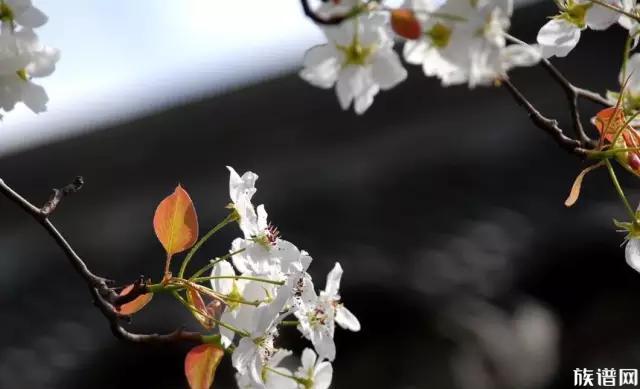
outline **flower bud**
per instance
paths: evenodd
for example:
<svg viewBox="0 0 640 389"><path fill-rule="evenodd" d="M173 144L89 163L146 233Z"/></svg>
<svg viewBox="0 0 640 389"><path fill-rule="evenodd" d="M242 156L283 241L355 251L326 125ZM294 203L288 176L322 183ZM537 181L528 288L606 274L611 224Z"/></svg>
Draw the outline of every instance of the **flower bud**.
<svg viewBox="0 0 640 389"><path fill-rule="evenodd" d="M394 32L398 35L404 38L414 40L420 38L422 31L420 23L411 9L395 9L391 11L391 25Z"/></svg>

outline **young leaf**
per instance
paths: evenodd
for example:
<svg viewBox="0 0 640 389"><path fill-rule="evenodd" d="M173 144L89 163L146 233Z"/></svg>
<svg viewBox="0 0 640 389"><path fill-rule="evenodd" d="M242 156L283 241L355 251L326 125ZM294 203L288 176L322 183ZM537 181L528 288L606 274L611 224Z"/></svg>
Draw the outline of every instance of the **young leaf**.
<svg viewBox="0 0 640 389"><path fill-rule="evenodd" d="M121 305L118 312L124 315L131 315L139 311L143 308L150 302L153 297L153 293L146 293L125 304ZM119 294L121 296L128 294L132 290L135 285L131 284L124 288Z"/></svg>
<svg viewBox="0 0 640 389"><path fill-rule="evenodd" d="M614 107L610 107L599 111L593 120L596 127L601 136L609 142L612 142L615 135L620 131L624 132L631 129L628 125L626 129L623 129L626 123L625 115L621 109Z"/></svg>
<svg viewBox="0 0 640 389"><path fill-rule="evenodd" d="M407 39L414 40L420 38L422 31L420 23L411 9L395 9L391 11L391 25L394 32L398 35Z"/></svg>
<svg viewBox="0 0 640 389"><path fill-rule="evenodd" d="M164 199L158 206L154 215L153 224L156 235L158 239L163 246L169 258L175 254L188 249L196 243L198 236L198 222L196 212L192 200L186 191L179 184L173 193Z"/></svg>
<svg viewBox="0 0 640 389"><path fill-rule="evenodd" d="M207 343L195 347L187 353L184 366L185 370L185 374L191 389L209 389L213 383L216 369L224 355L224 350L216 345Z"/></svg>

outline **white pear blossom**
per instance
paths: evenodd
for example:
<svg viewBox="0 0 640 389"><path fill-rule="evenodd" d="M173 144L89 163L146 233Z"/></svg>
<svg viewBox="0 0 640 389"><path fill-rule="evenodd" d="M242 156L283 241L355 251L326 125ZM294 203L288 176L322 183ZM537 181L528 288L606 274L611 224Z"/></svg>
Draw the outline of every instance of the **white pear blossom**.
<svg viewBox="0 0 640 389"><path fill-rule="evenodd" d="M338 292L343 269L338 262L327 277L326 289L318 295L314 290L311 276L306 272L312 260L307 252L299 249L292 243L280 238L276 229L271 226L264 206L253 207L252 200L256 192L255 182L259 176L249 171L240 176L233 168L227 167L230 173L229 190L232 208L241 228L243 237L234 239L230 252L230 261L219 259L212 265L211 278L211 288L224 303L219 317L221 341L225 347L235 346L231 357L239 387L249 389L295 388L302 389L327 389L331 382L333 372L331 364L324 359L335 359L335 347L333 340L335 323L354 332L360 330L360 324L353 314L341 304ZM279 364L292 352L277 348L278 327L285 318L294 315L298 318L298 330L311 341L318 352L319 357L310 349L305 350L302 356L302 366L294 373Z"/></svg>
<svg viewBox="0 0 640 389"><path fill-rule="evenodd" d="M245 172L241 177L233 168L229 167L230 175L230 197L232 201L232 206L239 218L239 225L245 237L233 240L231 252L236 253L233 257L233 263L240 272L245 275L270 275L279 274L283 280L285 275L293 271L298 272L305 269L309 266L311 259L306 252L300 250L294 245L286 240L280 239L278 230L267 222L268 215L263 204L254 209L251 199L256 192L255 183L259 176L252 172Z"/></svg>
<svg viewBox="0 0 640 389"><path fill-rule="evenodd" d="M36 113L45 111L48 97L43 87L34 83L31 79L49 76L55 69L55 65L59 58L59 51L41 44L32 30L24 29L14 32L3 29L0 38L0 107L6 112L12 110L19 101Z"/></svg>
<svg viewBox="0 0 640 389"><path fill-rule="evenodd" d="M441 2L433 0L411 0L404 3L404 8L412 9L421 24L423 34L421 39L407 41L403 48L403 55L408 64L421 65L426 76L436 76L441 79L443 86L465 83L464 71L454 62L443 56L443 51L452 44L461 41L459 35L467 32L460 25L460 20L445 17L441 18L431 16L437 13Z"/></svg>
<svg viewBox="0 0 640 389"><path fill-rule="evenodd" d="M302 389L328 389L331 383L333 374L333 369L331 363L327 361L318 360L316 353L311 348L307 348L302 352L301 362L302 366L299 367L295 375L301 383L299 387Z"/></svg>
<svg viewBox="0 0 640 389"><path fill-rule="evenodd" d="M288 304L293 292L293 288L298 280L298 276L291 276L284 285L279 287L275 297L271 303L259 306L251 311L252 318L246 322L247 327L242 328L248 335L241 338L232 355L232 364L241 376L248 375L254 383L264 385L263 374L265 366L269 366L271 359L277 351L274 345L274 338L278 335L277 326L288 313L283 311Z"/></svg>
<svg viewBox="0 0 640 389"><path fill-rule="evenodd" d="M294 312L299 321L298 329L305 337L311 341L321 358L325 358L333 361L336 353L335 344L333 339L336 323L345 329L357 332L361 327L357 318L340 302L339 288L343 271L340 264L336 263L334 267L328 274L325 289L318 296L313 289L313 285L310 280L305 280L305 288L298 302L298 309Z"/></svg>
<svg viewBox="0 0 640 389"><path fill-rule="evenodd" d="M3 23L15 23L21 26L29 28L36 28L42 26L48 21L48 17L40 10L38 8L34 7L31 0L2 0L0 3L0 17L3 21Z"/></svg>
<svg viewBox="0 0 640 389"><path fill-rule="evenodd" d="M240 373L236 373L236 379L239 389L296 389L298 386L295 380L292 379L292 373L289 369L279 366L282 360L292 354L291 350L279 349L273 355L263 369L264 374L262 376L263 382L255 382L250 375L241 375Z"/></svg>
<svg viewBox="0 0 640 389"><path fill-rule="evenodd" d="M261 228L261 223L266 222L266 214L261 221L251 201L252 197L256 192L255 183L259 177L255 173L248 171L241 176L236 172L234 168L226 166L230 173L229 186L229 193L231 201L229 207L233 209L239 219L238 223L241 229L244 234L245 238L250 238L256 235Z"/></svg>
<svg viewBox="0 0 640 389"><path fill-rule="evenodd" d="M406 78L407 74L393 48L393 41L383 16L375 14L371 14L349 19L337 26L322 27L329 43L313 47L307 52L304 59L304 67L300 73L302 78L315 86L326 89L334 87L341 107L346 110L353 104L354 111L358 114L364 113L370 106L379 91L391 89Z"/></svg>
<svg viewBox="0 0 640 389"><path fill-rule="evenodd" d="M515 67L531 66L539 62L541 55L538 47L522 44L506 45L506 32L509 28L513 5L512 0L449 1L444 3L431 0L412 0L405 4L415 10L416 14L422 25L423 37L415 41L408 41L405 45L403 53L408 63L421 64L426 75L439 77L444 86L467 83L470 87L492 84L496 79L504 78L509 70Z"/></svg>
<svg viewBox="0 0 640 389"><path fill-rule="evenodd" d="M542 27L538 33L537 40L541 47L543 56L547 58L554 56L559 57L565 57L578 43L581 35L581 31L589 28L595 30L605 30L620 19L620 13L611 9L587 0L559 0L560 13L553 18ZM623 5L620 0L601 0L615 7L622 9Z"/></svg>
<svg viewBox="0 0 640 389"><path fill-rule="evenodd" d="M18 103L22 102L35 113L46 111L48 97L43 87L33 82L34 78L46 77L53 72L60 55L58 50L41 44L33 29L43 25L47 20L46 15L32 5L31 0L1 0L0 5L0 108L6 112L11 111Z"/></svg>

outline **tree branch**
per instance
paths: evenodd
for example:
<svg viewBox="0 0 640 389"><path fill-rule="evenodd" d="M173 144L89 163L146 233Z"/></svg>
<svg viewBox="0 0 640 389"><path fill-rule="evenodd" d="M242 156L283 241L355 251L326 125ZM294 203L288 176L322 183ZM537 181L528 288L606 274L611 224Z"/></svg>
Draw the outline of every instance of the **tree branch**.
<svg viewBox="0 0 640 389"><path fill-rule="evenodd" d="M323 25L337 25L348 18L349 16L346 15L342 16L333 16L329 18L324 18L317 15L311 7L308 0L301 0L301 4L305 15L313 21L318 24ZM327 0L323 0L324 3Z"/></svg>
<svg viewBox="0 0 640 389"><path fill-rule="evenodd" d="M548 60L543 58L540 63L564 90L568 100L575 132L584 146L594 146L597 144L585 133L581 120L579 110L579 98L581 97L586 98L598 104L608 107L610 104L607 100L598 94L587 90L576 87Z"/></svg>
<svg viewBox="0 0 640 389"><path fill-rule="evenodd" d="M53 193L49 200L42 206L40 210L42 214L47 215L47 216L54 212L57 207L64 197L77 192L81 189L84 183L82 176L77 176L72 183L67 185L61 189L53 188Z"/></svg>
<svg viewBox="0 0 640 389"><path fill-rule="evenodd" d="M91 272L85 263L68 242L48 218L65 196L79 191L83 184L82 177L77 177L73 183L59 189L54 189L54 193L47 203L41 208L35 206L0 179L0 193L17 205L36 220L47 232L62 250L76 272L80 275L87 285L95 305L107 320L114 335L120 339L136 343L165 343L182 341L197 342L203 342L203 335L196 332L190 332L179 329L167 334L138 334L127 331L119 322L123 319L129 319L129 317L122 315L118 312L119 306L128 302L147 292L147 287L143 276L133 283L134 287L127 294L120 296L109 286L112 282Z"/></svg>
<svg viewBox="0 0 640 389"><path fill-rule="evenodd" d="M585 156L586 150L582 147L582 143L565 135L563 130L558 125L557 121L546 117L539 112L515 86L508 78L501 81L514 98L518 104L526 109L533 123L539 128L551 135L559 146L568 151L581 157Z"/></svg>

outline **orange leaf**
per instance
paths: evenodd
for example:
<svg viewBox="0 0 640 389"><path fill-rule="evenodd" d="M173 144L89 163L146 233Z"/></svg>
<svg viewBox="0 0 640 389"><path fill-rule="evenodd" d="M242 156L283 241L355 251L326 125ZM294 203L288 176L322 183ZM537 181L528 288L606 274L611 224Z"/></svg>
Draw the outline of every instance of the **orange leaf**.
<svg viewBox="0 0 640 389"><path fill-rule="evenodd" d="M610 107L599 111L594 119L594 123L601 136L605 138L608 142L612 142L613 138L624 125L626 121L624 113L621 109L614 107ZM623 130L623 133L631 129L628 125L627 129Z"/></svg>
<svg viewBox="0 0 640 389"><path fill-rule="evenodd" d="M185 374L191 389L209 389L213 383L216 369L224 355L223 349L213 344L203 344L193 348L187 353L184 366L185 370Z"/></svg>
<svg viewBox="0 0 640 389"><path fill-rule="evenodd" d="M414 40L420 38L422 31L420 23L411 9L395 9L391 11L391 24L392 28L396 34L407 39L411 39Z"/></svg>
<svg viewBox="0 0 640 389"><path fill-rule="evenodd" d="M150 302L153 297L153 293L146 293L135 298L134 300L120 306L119 313L125 315L131 315L139 311L143 308ZM121 296L128 294L132 290L135 285L131 284L124 288L119 294Z"/></svg>
<svg viewBox="0 0 640 389"><path fill-rule="evenodd" d="M168 257L188 249L196 243L198 236L198 222L196 212L192 200L186 191L179 184L173 193L164 199L158 206L154 215L153 224L156 235L163 246L167 253Z"/></svg>

